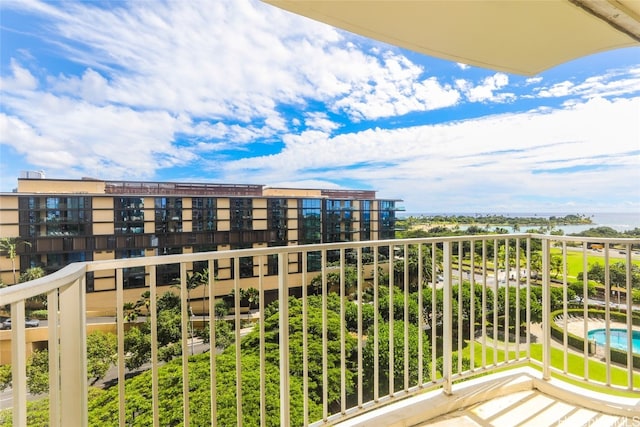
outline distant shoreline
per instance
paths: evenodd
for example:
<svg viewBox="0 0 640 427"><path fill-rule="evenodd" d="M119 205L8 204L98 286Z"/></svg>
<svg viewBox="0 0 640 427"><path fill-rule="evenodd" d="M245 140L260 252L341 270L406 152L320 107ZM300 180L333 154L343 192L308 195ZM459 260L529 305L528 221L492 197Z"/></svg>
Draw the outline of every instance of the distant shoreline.
<svg viewBox="0 0 640 427"><path fill-rule="evenodd" d="M549 217L539 216L507 216L499 214L476 214L474 215L431 215L409 216L401 218L402 221L406 221L414 225L420 225L454 227L457 225L500 226L508 227L519 226L544 226L589 225L595 225L589 216L582 214L572 214L561 216L550 215Z"/></svg>

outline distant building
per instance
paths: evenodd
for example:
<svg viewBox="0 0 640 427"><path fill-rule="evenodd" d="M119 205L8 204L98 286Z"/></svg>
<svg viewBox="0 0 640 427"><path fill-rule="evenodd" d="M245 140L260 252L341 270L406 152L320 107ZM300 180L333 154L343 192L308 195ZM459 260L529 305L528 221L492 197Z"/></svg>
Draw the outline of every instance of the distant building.
<svg viewBox="0 0 640 427"><path fill-rule="evenodd" d="M250 248L350 241L361 241L394 238L397 200L376 200L376 191L272 188L261 185L153 182L107 181L89 178L78 180L45 179L42 173L19 178L16 192L0 194L0 237L16 237L28 243L17 246L16 270L23 271L28 267L39 266L51 273L73 262ZM124 270L124 285L131 295L139 295L148 283L148 275L141 266ZM87 288L88 293L113 292L116 280L111 277L88 277ZM170 285L180 275L177 267L163 266L157 270L157 283ZM5 284L13 284L12 267L9 258L0 257L0 277ZM250 258L243 261L239 273L241 278L251 278L257 274L257 263ZM232 278L232 266L216 265L216 276L221 280ZM268 259L267 271L275 268L277 259ZM318 259L309 261L309 269L319 268ZM193 265L193 271L204 269L205 265ZM88 296L88 305L96 298Z"/></svg>

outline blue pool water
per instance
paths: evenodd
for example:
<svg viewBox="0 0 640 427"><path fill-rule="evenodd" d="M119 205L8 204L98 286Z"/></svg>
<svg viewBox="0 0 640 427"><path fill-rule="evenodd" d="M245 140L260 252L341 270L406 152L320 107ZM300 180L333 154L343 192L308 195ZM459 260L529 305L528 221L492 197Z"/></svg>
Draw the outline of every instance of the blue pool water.
<svg viewBox="0 0 640 427"><path fill-rule="evenodd" d="M628 330L624 329L610 329L610 347L627 351ZM606 339L606 329L596 329L588 332L588 340L595 340L597 345L604 346ZM640 331L632 331L632 352L640 354Z"/></svg>

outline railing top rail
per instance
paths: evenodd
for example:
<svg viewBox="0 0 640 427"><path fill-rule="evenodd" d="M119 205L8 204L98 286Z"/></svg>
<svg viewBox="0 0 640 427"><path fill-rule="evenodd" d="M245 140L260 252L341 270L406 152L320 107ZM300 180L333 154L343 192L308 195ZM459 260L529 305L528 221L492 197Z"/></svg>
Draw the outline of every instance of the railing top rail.
<svg viewBox="0 0 640 427"><path fill-rule="evenodd" d="M522 233L517 234L468 235L464 236L429 237L421 238L380 240L370 241L357 241L289 246L241 249L186 254L164 255L124 259L94 261L87 264L87 271L97 271L115 268L140 267L168 264L177 264L183 262L191 262L232 258L237 256L244 257L297 252L310 252L326 250L334 250L373 247L382 247L390 245L417 244L426 244L446 242L494 240L522 238L535 238L551 240L562 240L578 242L590 242L623 243L640 244L640 239L608 239L580 237L552 236L541 234Z"/></svg>
<svg viewBox="0 0 640 427"><path fill-rule="evenodd" d="M578 242L600 243L623 244L640 244L640 238L619 238L597 237L573 236L568 235L560 236L558 235L530 234L531 237L536 238L540 238L557 241Z"/></svg>
<svg viewBox="0 0 640 427"><path fill-rule="evenodd" d="M374 247L382 247L390 245L419 244L427 244L445 242L496 240L522 238L532 238L544 240L575 242L591 242L615 244L640 244L640 238L615 238L547 235L543 234L521 233L519 234L501 234L428 237L420 238L330 243L293 246L287 246L205 252L112 260L108 260L74 263L46 277L0 289L0 299L3 304L9 304L13 302L39 295L69 284L83 275L87 272L104 270L117 268L140 267L159 265L232 258L239 256L256 256L296 252L306 252Z"/></svg>
<svg viewBox="0 0 640 427"><path fill-rule="evenodd" d="M4 304L9 304L49 292L57 288L61 288L70 284L76 280L83 277L87 271L87 262L77 262L69 265L60 270L41 278L26 282L10 286L0 289L0 301Z"/></svg>

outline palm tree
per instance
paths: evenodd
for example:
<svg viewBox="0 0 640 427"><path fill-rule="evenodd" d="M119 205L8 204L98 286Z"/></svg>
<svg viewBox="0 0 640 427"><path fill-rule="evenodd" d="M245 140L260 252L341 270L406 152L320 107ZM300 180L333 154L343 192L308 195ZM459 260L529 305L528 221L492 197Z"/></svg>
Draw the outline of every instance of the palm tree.
<svg viewBox="0 0 640 427"><path fill-rule="evenodd" d="M192 308L190 302L190 294L191 290L195 289L199 286L208 283L208 276L209 272L207 268L201 272L197 272L187 273L186 279L187 301L190 322L189 320L190 334L193 339L193 314ZM181 281L179 277L175 281L174 287L181 287ZM191 352L193 355L193 340L191 342Z"/></svg>
<svg viewBox="0 0 640 427"><path fill-rule="evenodd" d="M190 299L190 292L195 289L201 285L208 283L208 277L209 273L207 268L201 272L197 272L187 273L186 279L187 301L189 309L191 310ZM176 277L173 287L180 288L181 286L181 279Z"/></svg>
<svg viewBox="0 0 640 427"><path fill-rule="evenodd" d="M15 263L15 259L17 256L17 246L20 244L24 244L31 247L31 243L21 240L15 237L11 237L9 238L0 238L0 253L3 253L6 257L10 259L12 264L13 280L13 284L17 283Z"/></svg>
<svg viewBox="0 0 640 427"><path fill-rule="evenodd" d="M19 277L19 282L21 283L37 279L45 276L46 274L43 268L39 266L27 268ZM41 304L42 306L46 307L48 300L46 294L41 294L28 299L29 301Z"/></svg>
<svg viewBox="0 0 640 427"><path fill-rule="evenodd" d="M205 317L206 319L205 313L206 311L205 306L207 299L207 286L209 282L209 270L210 269L206 268L201 272L197 273L201 275L202 284L205 286L203 295L202 300L202 314L203 326L205 323Z"/></svg>

